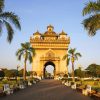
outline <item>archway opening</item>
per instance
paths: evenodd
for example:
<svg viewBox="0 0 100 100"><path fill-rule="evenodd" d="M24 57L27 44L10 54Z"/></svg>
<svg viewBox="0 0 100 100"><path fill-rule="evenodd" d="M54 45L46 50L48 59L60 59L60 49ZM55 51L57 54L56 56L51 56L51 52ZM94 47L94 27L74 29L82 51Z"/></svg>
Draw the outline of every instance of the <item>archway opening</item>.
<svg viewBox="0 0 100 100"><path fill-rule="evenodd" d="M46 62L44 66L44 72L43 73L45 74L43 75L45 79L53 79L55 75L55 64L53 62L49 61L50 62Z"/></svg>

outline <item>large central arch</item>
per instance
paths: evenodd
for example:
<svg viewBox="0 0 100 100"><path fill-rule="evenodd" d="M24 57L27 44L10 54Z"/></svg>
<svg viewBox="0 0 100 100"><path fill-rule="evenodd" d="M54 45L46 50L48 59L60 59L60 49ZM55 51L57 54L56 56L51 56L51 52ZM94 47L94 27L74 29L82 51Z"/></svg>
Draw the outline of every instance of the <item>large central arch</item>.
<svg viewBox="0 0 100 100"><path fill-rule="evenodd" d="M54 63L51 61L47 61L44 65L43 73L43 77L46 79L47 78L53 78L55 75L56 68ZM48 65L52 65L54 69L53 72L53 77L49 76L50 77L46 76L46 68Z"/></svg>

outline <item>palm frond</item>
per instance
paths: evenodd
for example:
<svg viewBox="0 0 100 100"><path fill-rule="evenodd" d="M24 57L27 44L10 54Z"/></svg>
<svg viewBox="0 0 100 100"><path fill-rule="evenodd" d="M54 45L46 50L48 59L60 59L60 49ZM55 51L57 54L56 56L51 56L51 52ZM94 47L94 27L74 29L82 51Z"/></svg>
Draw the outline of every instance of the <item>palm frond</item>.
<svg viewBox="0 0 100 100"><path fill-rule="evenodd" d="M22 55L23 57L23 52L20 52L18 56L18 60L21 60Z"/></svg>
<svg viewBox="0 0 100 100"><path fill-rule="evenodd" d="M76 50L76 48L72 48L74 49L70 48L68 52L70 54L74 54Z"/></svg>
<svg viewBox="0 0 100 100"><path fill-rule="evenodd" d="M24 52L24 49L22 48L20 49L18 49L16 53L16 57L17 56L22 52Z"/></svg>
<svg viewBox="0 0 100 100"><path fill-rule="evenodd" d="M16 53L16 55L18 58L18 60L21 60L21 58L24 53L24 49L22 48L20 49L18 49Z"/></svg>
<svg viewBox="0 0 100 100"><path fill-rule="evenodd" d="M67 59L68 55L67 54L63 56L62 60L63 60Z"/></svg>
<svg viewBox="0 0 100 100"><path fill-rule="evenodd" d="M28 50L33 53L32 54L34 57L36 55L35 50L32 46L31 48L31 45L29 45L29 49ZM29 44L30 44L30 43L29 42Z"/></svg>
<svg viewBox="0 0 100 100"><path fill-rule="evenodd" d="M24 49L25 48L25 44L23 43L21 43L21 47Z"/></svg>
<svg viewBox="0 0 100 100"><path fill-rule="evenodd" d="M32 54L34 57L36 54L35 49L33 47Z"/></svg>
<svg viewBox="0 0 100 100"><path fill-rule="evenodd" d="M29 47L30 47L30 43L28 42L24 43Z"/></svg>
<svg viewBox="0 0 100 100"><path fill-rule="evenodd" d="M14 31L12 27L8 22L4 20L5 26L6 26L8 35L7 36L7 40L10 44L13 38L14 32Z"/></svg>
<svg viewBox="0 0 100 100"><path fill-rule="evenodd" d="M33 51L33 47L31 47L30 46L29 51Z"/></svg>
<svg viewBox="0 0 100 100"><path fill-rule="evenodd" d="M22 48L27 49L29 49L30 45L29 42L25 42L27 43L21 43Z"/></svg>
<svg viewBox="0 0 100 100"><path fill-rule="evenodd" d="M0 22L0 37L2 32L2 27L3 23L1 19Z"/></svg>
<svg viewBox="0 0 100 100"><path fill-rule="evenodd" d="M100 0L96 1L98 2L94 2L90 1L90 2L86 4L85 9L84 7L82 14L83 12L83 16L87 14L89 14L94 12L97 13L95 12L100 12Z"/></svg>
<svg viewBox="0 0 100 100"><path fill-rule="evenodd" d="M31 64L33 60L32 58L35 54L35 49L31 47L29 42L25 42L27 43L21 43L21 49L18 49L17 53L16 51L16 57L17 55L19 60L20 60L23 54L24 60L24 62L27 62L28 59Z"/></svg>
<svg viewBox="0 0 100 100"><path fill-rule="evenodd" d="M79 53L76 53L75 55L75 59L78 60L78 56L79 57L83 56Z"/></svg>
<svg viewBox="0 0 100 100"><path fill-rule="evenodd" d="M80 53L76 53L75 56L81 57L82 55Z"/></svg>
<svg viewBox="0 0 100 100"><path fill-rule="evenodd" d="M100 14L96 14L96 15L90 17L84 20L82 24L83 24L85 29L88 31L88 35L90 36L94 36L96 33L96 31L100 29Z"/></svg>
<svg viewBox="0 0 100 100"><path fill-rule="evenodd" d="M4 7L4 0L0 0L0 11L1 13Z"/></svg>
<svg viewBox="0 0 100 100"><path fill-rule="evenodd" d="M68 58L67 61L67 66L68 66L70 62L70 58Z"/></svg>
<svg viewBox="0 0 100 100"><path fill-rule="evenodd" d="M15 27L19 29L20 31L21 29L21 28L18 16L11 12L5 12L0 14L0 18L8 21L9 19L15 26Z"/></svg>
<svg viewBox="0 0 100 100"><path fill-rule="evenodd" d="M32 55L29 51L28 53L28 58L30 63L32 63L33 59L32 60Z"/></svg>

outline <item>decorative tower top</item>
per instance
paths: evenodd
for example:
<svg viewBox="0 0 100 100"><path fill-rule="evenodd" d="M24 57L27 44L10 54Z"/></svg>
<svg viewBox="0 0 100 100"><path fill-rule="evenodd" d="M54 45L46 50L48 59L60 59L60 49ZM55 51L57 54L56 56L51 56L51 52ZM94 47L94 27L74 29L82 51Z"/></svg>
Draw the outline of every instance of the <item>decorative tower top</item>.
<svg viewBox="0 0 100 100"><path fill-rule="evenodd" d="M67 35L63 30L62 31L59 35Z"/></svg>
<svg viewBox="0 0 100 100"><path fill-rule="evenodd" d="M47 26L47 31L49 32L53 32L54 27L52 25L48 25L50 26Z"/></svg>
<svg viewBox="0 0 100 100"><path fill-rule="evenodd" d="M38 30L32 35L41 35Z"/></svg>
<svg viewBox="0 0 100 100"><path fill-rule="evenodd" d="M48 25L50 26L47 26L47 31L44 33L45 34L43 35L47 37L48 36L52 37L51 36L55 37L57 35L54 31L54 27L52 25Z"/></svg>
<svg viewBox="0 0 100 100"><path fill-rule="evenodd" d="M39 33L38 29L37 32L33 33L35 39L40 39L41 37L41 33Z"/></svg>
<svg viewBox="0 0 100 100"><path fill-rule="evenodd" d="M63 31L58 34L54 31L54 27L52 25L48 25L47 28L47 29L44 33L40 33L38 30L34 33L33 34L33 35L30 40L33 41L48 41L52 42L50 41L54 42L52 41L57 42L61 42L59 41L63 42L62 41L70 42L70 39L64 31L62 30Z"/></svg>

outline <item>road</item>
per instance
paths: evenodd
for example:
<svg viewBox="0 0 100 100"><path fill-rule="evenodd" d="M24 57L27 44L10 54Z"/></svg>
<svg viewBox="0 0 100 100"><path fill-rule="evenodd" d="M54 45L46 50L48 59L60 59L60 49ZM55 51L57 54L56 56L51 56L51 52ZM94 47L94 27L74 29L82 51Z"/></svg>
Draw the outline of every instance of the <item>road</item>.
<svg viewBox="0 0 100 100"><path fill-rule="evenodd" d="M73 90L69 87L67 87L63 85L62 85L60 81L52 80L44 80L40 81L40 82L25 89L19 91L11 95L1 98L0 99L1 100L92 100L92 99L86 96L84 96L80 93L76 92L78 91Z"/></svg>

